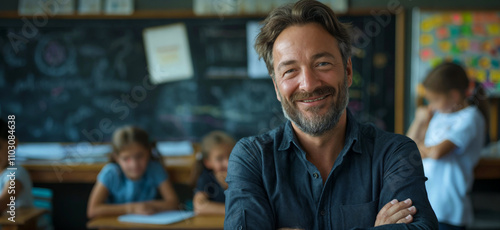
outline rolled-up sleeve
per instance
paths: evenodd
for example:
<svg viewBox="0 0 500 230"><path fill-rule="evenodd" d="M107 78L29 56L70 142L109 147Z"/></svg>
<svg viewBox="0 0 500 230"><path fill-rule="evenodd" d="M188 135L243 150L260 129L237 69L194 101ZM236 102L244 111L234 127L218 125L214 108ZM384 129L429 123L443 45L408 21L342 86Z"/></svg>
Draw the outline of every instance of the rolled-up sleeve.
<svg viewBox="0 0 500 230"><path fill-rule="evenodd" d="M269 199L263 184L262 173L262 153L257 147L253 146L250 141L243 139L238 142L230 155L228 167L228 174L225 181L228 183L228 188L225 192L226 197L224 229L275 229L275 224L274 215L270 204Z"/></svg>

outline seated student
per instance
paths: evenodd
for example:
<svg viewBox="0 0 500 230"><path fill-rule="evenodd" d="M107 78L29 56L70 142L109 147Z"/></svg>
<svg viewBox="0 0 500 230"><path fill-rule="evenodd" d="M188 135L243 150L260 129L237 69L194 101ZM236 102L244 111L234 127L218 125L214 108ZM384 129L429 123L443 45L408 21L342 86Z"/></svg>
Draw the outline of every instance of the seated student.
<svg viewBox="0 0 500 230"><path fill-rule="evenodd" d="M33 207L32 183L28 171L20 165L16 164L11 168L16 168L16 170L8 170L9 165L8 156L9 150L12 150L9 144L9 132L8 123L1 119L0 120L0 168L1 172L0 177L0 211L9 211L9 204L13 198L14 200L16 209L23 207ZM13 178L15 183L14 188L9 189L11 181ZM14 139L16 143L12 146L17 146L17 139ZM11 177L11 173L15 173L15 177Z"/></svg>
<svg viewBox="0 0 500 230"><path fill-rule="evenodd" d="M153 214L159 212L178 208L178 199L165 170L161 162L161 158L150 141L147 133L143 130L136 127L127 126L116 131L113 135L113 152L111 158L111 162L104 166L97 178L97 182L91 192L88 204L87 214L89 218L106 215L139 214ZM160 194L161 200L155 200Z"/></svg>
<svg viewBox="0 0 500 230"><path fill-rule="evenodd" d="M202 145L203 163L205 167L198 180L193 201L194 205L194 211L198 214L225 214L225 199L224 190L227 189L227 184L225 181L227 174L227 169L229 156L235 144L235 140L227 134L221 131L213 131L204 137L202 141Z"/></svg>
<svg viewBox="0 0 500 230"><path fill-rule="evenodd" d="M426 186L430 202L438 219L440 230L451 229L465 229L466 225L471 224L473 212L471 203L468 195L471 189L474 177L473 170L480 157L480 151L485 142L487 128L485 119L486 111L485 98L481 88L476 89L474 94L470 88L470 83L465 71L461 66L453 63L443 63L431 71L424 81L425 96L429 102L429 107L418 108L416 115L407 135L416 142L421 154L425 174L428 178Z"/></svg>

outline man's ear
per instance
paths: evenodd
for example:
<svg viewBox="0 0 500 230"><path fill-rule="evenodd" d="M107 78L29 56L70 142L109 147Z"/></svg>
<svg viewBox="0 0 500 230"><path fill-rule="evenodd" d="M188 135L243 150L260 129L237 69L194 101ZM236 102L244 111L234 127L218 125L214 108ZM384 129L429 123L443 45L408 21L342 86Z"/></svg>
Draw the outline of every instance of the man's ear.
<svg viewBox="0 0 500 230"><path fill-rule="evenodd" d="M278 100L278 101L282 102L281 101L280 93L279 93L275 78L277 76L273 75L272 78L273 83L275 90L276 96Z"/></svg>
<svg viewBox="0 0 500 230"><path fill-rule="evenodd" d="M345 69L347 77L347 82L349 88L352 85L353 79L352 80L353 76L353 70L352 65L351 58L349 57L346 63L346 67Z"/></svg>

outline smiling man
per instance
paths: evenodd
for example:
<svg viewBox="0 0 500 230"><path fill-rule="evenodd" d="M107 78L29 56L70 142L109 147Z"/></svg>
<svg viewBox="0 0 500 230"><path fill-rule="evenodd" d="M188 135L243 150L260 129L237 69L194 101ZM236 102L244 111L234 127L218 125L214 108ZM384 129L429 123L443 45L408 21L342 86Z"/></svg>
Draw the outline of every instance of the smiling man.
<svg viewBox="0 0 500 230"><path fill-rule="evenodd" d="M242 139L235 146L229 160L227 180L225 229L349 229L379 227L376 229L437 229L437 220L427 198L422 164L417 147L409 138L385 132L373 126L358 123L346 107L348 103L348 89L352 83L352 65L350 57L350 39L347 27L338 21L331 9L319 2L306 0L275 9L266 19L256 41L255 48L266 64L273 81L277 97L281 104L288 121L280 127L262 135Z"/></svg>

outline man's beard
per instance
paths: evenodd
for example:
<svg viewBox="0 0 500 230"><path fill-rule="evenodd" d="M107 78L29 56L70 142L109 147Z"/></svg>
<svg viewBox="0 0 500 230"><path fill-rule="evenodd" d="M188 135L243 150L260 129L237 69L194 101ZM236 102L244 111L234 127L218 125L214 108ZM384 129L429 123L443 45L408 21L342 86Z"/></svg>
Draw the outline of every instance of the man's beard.
<svg viewBox="0 0 500 230"><path fill-rule="evenodd" d="M282 109L285 117L294 123L303 132L312 136L319 136L332 129L337 125L348 103L348 88L346 76L345 75L343 82L338 84L339 93L333 87L327 86L323 86L316 89L311 93L301 92L293 93L289 101L284 99L280 94ZM307 111L312 113L309 119L306 115L302 113L294 102L294 101L314 97L323 96L327 94L332 94L327 97L333 96L337 98L330 105L329 111L324 115L317 114L323 107L329 105L317 106L307 109Z"/></svg>

